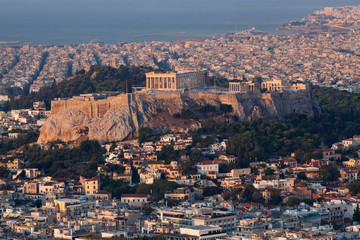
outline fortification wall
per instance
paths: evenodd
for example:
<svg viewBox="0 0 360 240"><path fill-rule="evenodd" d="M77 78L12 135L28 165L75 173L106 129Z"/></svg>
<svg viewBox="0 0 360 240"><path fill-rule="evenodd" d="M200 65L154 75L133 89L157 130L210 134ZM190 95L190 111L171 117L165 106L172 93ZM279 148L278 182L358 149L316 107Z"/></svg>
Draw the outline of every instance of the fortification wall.
<svg viewBox="0 0 360 240"><path fill-rule="evenodd" d="M92 100L87 101L70 99L51 102L51 115L56 114L64 110L72 108L79 109L86 115L91 118L98 117L103 117L111 108L128 107L132 105L145 110L149 107L156 108L163 108L172 113L177 112L183 107L191 107L191 105L200 105L209 104L213 105L226 104L232 105L236 113L242 115L241 111L246 111L247 108L251 109L256 106L266 105L268 109L277 109L294 108L290 105L298 105L298 101L302 102L306 99L311 102L311 96L309 91L288 92L276 93L275 92L269 93L252 92L244 93L214 93L203 91L190 92L176 92L172 93L168 92L139 93L131 94L120 94L117 96L111 96L106 99ZM154 111L153 108L148 111ZM288 110L283 111L288 113ZM275 104L280 106L273 106Z"/></svg>
<svg viewBox="0 0 360 240"><path fill-rule="evenodd" d="M322 113L316 100L312 99L311 92L306 91L271 93L250 92L245 94L238 93L195 91L161 92L157 92L130 94L122 94L104 99L92 101L70 100L52 101L52 114L41 128L38 143L42 144L60 139L66 142L87 139L94 139L107 142L118 141L135 137L140 127L149 127L161 132L166 131L182 132L189 128L201 126L202 120L198 121L188 120L191 124L185 127L184 121L172 121L171 116L185 108L192 109L209 104L218 107L222 104L233 105L233 114L242 120L252 120L257 118L272 119L283 119L290 113L312 115L316 112ZM158 114L169 115L168 119Z"/></svg>
<svg viewBox="0 0 360 240"><path fill-rule="evenodd" d="M129 105L129 94L119 94L121 95L108 97L107 99L102 99L90 101L74 100L70 99L66 100L52 101L51 104L51 115L56 114L66 109L74 108L81 110L85 114L90 117L101 117L105 115L107 111L111 108L120 107Z"/></svg>

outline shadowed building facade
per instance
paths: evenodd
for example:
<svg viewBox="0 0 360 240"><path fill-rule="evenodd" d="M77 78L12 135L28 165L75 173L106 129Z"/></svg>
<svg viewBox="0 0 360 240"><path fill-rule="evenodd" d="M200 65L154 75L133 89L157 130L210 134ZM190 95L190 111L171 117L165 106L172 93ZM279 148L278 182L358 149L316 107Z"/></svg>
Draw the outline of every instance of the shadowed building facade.
<svg viewBox="0 0 360 240"><path fill-rule="evenodd" d="M188 71L184 72L168 72L164 73L156 72L152 72L146 73L146 90L172 90L190 88L196 88L205 86L205 81L206 71Z"/></svg>

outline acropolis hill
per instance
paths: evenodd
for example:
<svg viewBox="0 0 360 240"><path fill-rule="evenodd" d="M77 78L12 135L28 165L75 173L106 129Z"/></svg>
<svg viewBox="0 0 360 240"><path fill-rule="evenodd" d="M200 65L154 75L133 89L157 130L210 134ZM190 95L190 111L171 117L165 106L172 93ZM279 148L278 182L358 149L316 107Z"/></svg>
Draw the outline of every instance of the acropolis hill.
<svg viewBox="0 0 360 240"><path fill-rule="evenodd" d="M184 107L196 112L198 107L209 104L219 108L221 104L227 104L232 106L234 115L238 116L240 120L251 120L261 117L265 119L282 119L290 113L313 115L315 111L320 112L318 104L312 97L308 88L300 89L294 89L290 86L283 86L280 81L266 82L267 85L255 83L230 84L230 89L205 87L203 82L198 82L200 86L193 86L193 88L159 89L164 87L164 80L173 80L166 78L158 79L157 85L152 84L141 90L133 93L123 93L109 92L94 94L86 94L67 99L59 99L51 102L51 115L41 129L38 143L43 144L60 139L64 141L80 141L88 139L95 139L101 141L119 141L136 137L140 127L150 127L156 130L166 132L170 131L181 132L189 128L198 128L204 119L194 120L175 119L172 114L179 113ZM260 93L260 87L267 86L268 92Z"/></svg>

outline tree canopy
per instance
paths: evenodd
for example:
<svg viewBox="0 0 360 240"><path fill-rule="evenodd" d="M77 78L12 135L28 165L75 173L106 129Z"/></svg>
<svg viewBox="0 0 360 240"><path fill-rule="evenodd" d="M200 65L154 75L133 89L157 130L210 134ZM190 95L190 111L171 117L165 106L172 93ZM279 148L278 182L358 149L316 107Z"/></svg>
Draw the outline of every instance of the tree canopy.
<svg viewBox="0 0 360 240"><path fill-rule="evenodd" d="M51 100L55 98L63 98L75 96L86 93L93 93L107 91L114 91L131 92L132 87L140 87L145 85L145 73L151 70L153 68L120 66L118 69L107 66L101 66L93 65L88 72L80 71L61 82L57 83L54 82L51 86L41 88L39 92L34 92L27 95L24 91L21 95L19 99L12 99L5 103L5 110L19 109L24 108L31 108L34 101L45 101L48 110L49 109Z"/></svg>
<svg viewBox="0 0 360 240"><path fill-rule="evenodd" d="M96 141L88 140L81 143L80 147L71 148L65 147L61 144L51 146L49 150L41 149L38 145L28 146L29 145L24 146L24 159L29 163L29 167L39 168L40 170L44 170L45 173L53 177L63 177L77 179L81 176L86 177L92 177L96 176L97 167L99 163L104 163L104 159L103 154L105 150L101 148L100 144Z"/></svg>

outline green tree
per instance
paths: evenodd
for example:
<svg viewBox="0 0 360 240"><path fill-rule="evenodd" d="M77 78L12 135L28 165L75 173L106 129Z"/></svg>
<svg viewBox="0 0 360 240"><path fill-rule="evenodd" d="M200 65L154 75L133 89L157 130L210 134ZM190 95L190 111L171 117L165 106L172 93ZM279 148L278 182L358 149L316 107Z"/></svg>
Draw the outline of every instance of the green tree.
<svg viewBox="0 0 360 240"><path fill-rule="evenodd" d="M100 66L94 65L86 72L82 70L72 77L71 81L62 81L51 86L42 87L39 92L27 94L24 90L20 95L20 99L13 98L9 101L5 103L6 111L16 109L31 108L34 101L45 101L47 109L49 109L51 100L55 98L62 98L76 96L85 93L91 93L107 91L115 91L130 92L133 86L145 86L145 73L153 69L146 67L135 67L121 66L118 68L114 68L107 66Z"/></svg>
<svg viewBox="0 0 360 240"><path fill-rule="evenodd" d="M335 166L331 165L324 165L320 167L319 172L319 178L325 181L336 181L340 175L340 173L338 169Z"/></svg>
<svg viewBox="0 0 360 240"><path fill-rule="evenodd" d="M125 170L125 167L121 165L115 164L107 164L105 168L105 171L110 172L115 172L119 174L123 174Z"/></svg>
<svg viewBox="0 0 360 240"><path fill-rule="evenodd" d="M140 176L136 168L132 166L131 165L132 175L132 183L139 183L140 181Z"/></svg>
<svg viewBox="0 0 360 240"><path fill-rule="evenodd" d="M41 208L42 204L42 201L39 199L37 199L34 203L37 208Z"/></svg>
<svg viewBox="0 0 360 240"><path fill-rule="evenodd" d="M142 143L150 140L150 138L152 135L152 129L148 127L141 127L140 129L139 127L138 133L139 137L138 138L139 143Z"/></svg>
<svg viewBox="0 0 360 240"><path fill-rule="evenodd" d="M282 199L280 195L281 191L280 189L271 189L270 192L270 199L268 203L269 204L273 205L277 205L281 203L282 201Z"/></svg>
<svg viewBox="0 0 360 240"><path fill-rule="evenodd" d="M215 195L220 194L223 192L222 189L223 188L215 187L205 187L203 190L203 196L211 196Z"/></svg>
<svg viewBox="0 0 360 240"><path fill-rule="evenodd" d="M17 177L17 179L23 180L27 179L26 174L27 173L23 170Z"/></svg>
<svg viewBox="0 0 360 240"><path fill-rule="evenodd" d="M310 198L306 198L301 201L308 205L313 205L313 204L315 200Z"/></svg>
<svg viewBox="0 0 360 240"><path fill-rule="evenodd" d="M145 205L143 209L145 215L149 215L153 212L153 208L149 205Z"/></svg>
<svg viewBox="0 0 360 240"><path fill-rule="evenodd" d="M197 149L195 149L190 153L189 157L191 162L193 163L197 163L205 160L204 156L201 151L202 150L195 148Z"/></svg>
<svg viewBox="0 0 360 240"><path fill-rule="evenodd" d="M295 206L299 205L301 201L296 197L288 197L286 201L285 202L286 205L294 207Z"/></svg>
<svg viewBox="0 0 360 240"><path fill-rule="evenodd" d="M4 184L0 185L0 190L13 190L14 188L15 187L11 184L7 183L8 184Z"/></svg>
<svg viewBox="0 0 360 240"><path fill-rule="evenodd" d="M307 180L307 178L304 172L301 172L297 174L297 177L302 180Z"/></svg>
<svg viewBox="0 0 360 240"><path fill-rule="evenodd" d="M256 168L251 168L251 173L255 175L258 175L259 173L258 169Z"/></svg>
<svg viewBox="0 0 360 240"><path fill-rule="evenodd" d="M220 110L224 113L229 113L233 111L232 105L225 104L221 104L220 106Z"/></svg>
<svg viewBox="0 0 360 240"><path fill-rule="evenodd" d="M268 167L268 168L265 169L264 172L266 176L273 176L275 172L274 169Z"/></svg>
<svg viewBox="0 0 360 240"><path fill-rule="evenodd" d="M70 148L65 145L67 144L59 143L53 144L53 146L48 150L41 149L38 145L24 146L23 153L24 160L29 163L28 167L38 168L53 177L65 177L74 179L78 179L79 176L88 177L93 177L97 175L97 170L98 164L104 163L104 157L105 149L101 148L100 144L96 141L83 141L79 147ZM58 145L62 145L62 147L57 147Z"/></svg>
<svg viewBox="0 0 360 240"><path fill-rule="evenodd" d="M156 153L159 160L166 160L164 161L168 164L172 161L176 161L177 157L175 153L174 149L172 145L166 145L162 147L161 151Z"/></svg>
<svg viewBox="0 0 360 240"><path fill-rule="evenodd" d="M255 187L251 184L248 185L247 184L242 192L242 198L244 202L252 202L253 198L253 195L256 190Z"/></svg>
<svg viewBox="0 0 360 240"><path fill-rule="evenodd" d="M122 194L130 194L135 193L135 188L131 187L128 183L121 180L116 180L112 179L108 176L101 175L101 189L110 192L114 198L116 198L120 199Z"/></svg>
<svg viewBox="0 0 360 240"><path fill-rule="evenodd" d="M359 223L360 221L360 210L359 205L358 203L354 211L353 216L353 221L355 221Z"/></svg>
<svg viewBox="0 0 360 240"><path fill-rule="evenodd" d="M178 184L174 182L170 182L166 180L159 180L151 184L139 184L136 188L136 193L141 194L149 194L153 196L156 200L160 200L164 198L164 194L169 191L170 192L171 192L179 186Z"/></svg>
<svg viewBox="0 0 360 240"><path fill-rule="evenodd" d="M181 202L180 200L172 199L166 199L166 205L167 207L171 207L178 206Z"/></svg>
<svg viewBox="0 0 360 240"><path fill-rule="evenodd" d="M352 181L349 185L348 183L347 187L351 193L352 195L356 195L360 193L360 182L359 180L356 180Z"/></svg>
<svg viewBox="0 0 360 240"><path fill-rule="evenodd" d="M182 108L181 111L181 118L189 119L193 118L193 114L190 109L186 108Z"/></svg>
<svg viewBox="0 0 360 240"><path fill-rule="evenodd" d="M8 178L9 176L10 171L9 171L7 167L3 166L0 166L0 177L3 178Z"/></svg>
<svg viewBox="0 0 360 240"><path fill-rule="evenodd" d="M117 146L115 141L113 141L109 150L110 152L114 151Z"/></svg>
<svg viewBox="0 0 360 240"><path fill-rule="evenodd" d="M192 175L190 174L195 174L197 173L197 169L195 164L197 163L193 162L189 159L189 160L182 161L179 165L179 169L182 174L182 175L187 176Z"/></svg>

